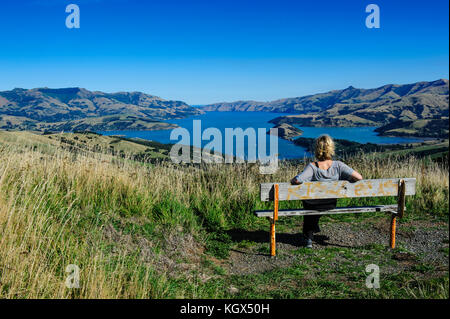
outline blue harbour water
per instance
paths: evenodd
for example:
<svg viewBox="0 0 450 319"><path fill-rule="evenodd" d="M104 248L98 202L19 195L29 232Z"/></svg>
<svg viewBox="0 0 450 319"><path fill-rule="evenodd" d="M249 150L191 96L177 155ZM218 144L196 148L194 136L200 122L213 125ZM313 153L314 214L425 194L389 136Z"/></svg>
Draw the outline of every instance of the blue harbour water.
<svg viewBox="0 0 450 319"><path fill-rule="evenodd" d="M193 143L192 138L193 120L201 120L201 127L202 131L208 128L218 128L222 134L222 144L225 149L225 128L236 128L240 127L244 130L248 128L254 128L257 135L258 128L263 128L267 130L275 125L267 122L279 116L284 116L290 114L282 113L254 112L207 112L206 114L180 119L166 121L187 129L190 133L191 143ZM302 137L316 138L322 134L328 134L334 138L339 139L344 139L361 143L391 144L419 142L423 140L417 138L389 137L378 136L374 131L375 127L298 127L304 131ZM171 130L159 130L157 131L100 131L99 133L106 135L120 135L128 137L139 138L165 143L176 144L180 139L170 140ZM311 155L302 147L297 146L291 142L282 139L278 139L278 153L280 159L286 159L303 158ZM267 155L269 155L269 137L267 134L266 143ZM209 141L202 141L202 146L205 146ZM236 155L235 148L232 155ZM222 153L226 153L224 148Z"/></svg>

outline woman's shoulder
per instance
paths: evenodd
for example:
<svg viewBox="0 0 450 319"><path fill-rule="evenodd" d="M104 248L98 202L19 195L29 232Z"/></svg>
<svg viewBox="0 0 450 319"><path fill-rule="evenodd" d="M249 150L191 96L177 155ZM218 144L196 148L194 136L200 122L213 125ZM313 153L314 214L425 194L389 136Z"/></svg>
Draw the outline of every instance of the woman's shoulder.
<svg viewBox="0 0 450 319"><path fill-rule="evenodd" d="M332 165L335 167L341 168L346 166L347 165L343 162L338 160L335 161L334 159Z"/></svg>
<svg viewBox="0 0 450 319"><path fill-rule="evenodd" d="M352 170L352 168L343 162L341 161L336 161L334 162L337 168L342 171L351 170Z"/></svg>

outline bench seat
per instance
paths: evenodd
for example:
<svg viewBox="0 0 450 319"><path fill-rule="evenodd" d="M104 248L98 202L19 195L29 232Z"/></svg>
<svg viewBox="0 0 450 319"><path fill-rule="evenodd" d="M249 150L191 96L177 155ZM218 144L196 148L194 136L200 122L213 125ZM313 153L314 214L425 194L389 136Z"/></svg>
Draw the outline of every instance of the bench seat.
<svg viewBox="0 0 450 319"><path fill-rule="evenodd" d="M381 212L388 212L396 214L397 205L376 205L378 206L355 207L340 207L330 210L321 211L300 209L296 209L278 210L278 216L293 216L316 215L341 214L352 213L358 213ZM254 212L257 217L273 217L273 210L262 210Z"/></svg>

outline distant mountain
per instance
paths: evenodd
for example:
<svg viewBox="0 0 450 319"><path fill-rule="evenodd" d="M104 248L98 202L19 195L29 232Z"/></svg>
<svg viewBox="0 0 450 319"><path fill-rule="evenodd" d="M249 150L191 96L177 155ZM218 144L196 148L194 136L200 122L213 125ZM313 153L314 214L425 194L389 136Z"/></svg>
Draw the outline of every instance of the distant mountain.
<svg viewBox="0 0 450 319"><path fill-rule="evenodd" d="M359 89L351 86L345 89L301 97L282 99L270 102L240 101L229 103L218 103L205 106L202 110L209 111L255 111L296 113L300 115L278 117L270 122L277 124L285 123L306 126L382 126L397 120L407 120L412 121L422 119L435 119L448 118L449 112L449 82L446 78L430 82L419 82L411 84L401 85L391 84L372 89Z"/></svg>
<svg viewBox="0 0 450 319"><path fill-rule="evenodd" d="M59 127L69 128L71 124L61 125L65 122L71 121L76 124L80 124L87 119L100 118L96 121L91 119L85 123L107 123L109 118L117 122L117 117L109 117L113 115L129 116L126 121L134 128L149 129L148 125L143 124L152 121L151 127L162 127L153 125L159 121L203 114L202 110L192 107L181 101L171 101L162 99L158 97L140 92L129 92L107 93L97 91L93 92L82 88L64 88L60 89L40 88L30 90L17 88L13 90L0 92L0 128L25 129L30 129L42 127L52 128ZM122 129L127 129L128 127L121 121ZM113 125L108 125L108 129L118 129ZM135 125L134 121L140 121L141 126ZM166 122L163 126L170 127Z"/></svg>
<svg viewBox="0 0 450 319"><path fill-rule="evenodd" d="M26 130L37 131L64 132L87 131L93 132L100 131L141 130L155 130L172 129L178 127L177 125L164 122L156 121L150 119L128 115L112 115L100 117L90 117L71 121L53 122L41 122L24 118L20 118L0 115L0 128L11 130Z"/></svg>

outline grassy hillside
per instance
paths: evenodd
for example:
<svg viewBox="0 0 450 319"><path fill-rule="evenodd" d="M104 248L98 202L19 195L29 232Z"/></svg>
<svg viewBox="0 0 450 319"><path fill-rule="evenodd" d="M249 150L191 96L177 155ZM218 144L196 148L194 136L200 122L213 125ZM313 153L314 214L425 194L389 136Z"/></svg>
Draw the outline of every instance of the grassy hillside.
<svg viewBox="0 0 450 319"><path fill-rule="evenodd" d="M177 125L164 122L158 121L143 117L139 117L132 115L119 115L121 114L98 117L91 117L82 119L58 122L42 122L24 117L11 116L7 115L0 115L0 128L10 130L14 130L19 131L28 130L46 132L64 132L87 131L108 131L131 130L155 130L172 129L177 127Z"/></svg>
<svg viewBox="0 0 450 319"><path fill-rule="evenodd" d="M173 126L162 121L177 118L182 118L192 115L204 113L197 108L192 107L181 101L171 101L140 92L129 92L107 93L96 91L91 91L81 88L70 88L52 89L48 88L24 89L17 88L12 91L0 91L0 128L4 129L25 130L43 130L59 131L94 130L146 130L172 128Z"/></svg>
<svg viewBox="0 0 450 319"><path fill-rule="evenodd" d="M346 159L365 154L369 157L386 158L391 156L395 156L400 159L412 156L419 158L433 159L438 160L448 159L449 147L449 139L435 140L430 140L418 143L402 144L386 144L360 143L353 141L339 139L335 139L336 149L336 157L347 160ZM313 153L314 145L314 138L309 138L300 137L293 140L294 144L306 148L308 152Z"/></svg>
<svg viewBox="0 0 450 319"><path fill-rule="evenodd" d="M302 135L303 134L302 130L293 126L289 124L283 123L284 124L275 125L273 128L279 129L277 131L277 136L284 139L292 141L293 140L297 137ZM271 134L272 130L268 130L267 134Z"/></svg>
<svg viewBox="0 0 450 319"><path fill-rule="evenodd" d="M73 133L42 134L25 131L16 132L4 131L0 131L0 145L9 146L14 146L19 148L24 147L42 152L48 154L55 154L63 150L76 154L78 153L91 155L98 153L106 156L124 158L129 158L145 160L167 159L170 150L170 146L156 142L137 139L132 139L119 136L104 136L99 134L86 132Z"/></svg>
<svg viewBox="0 0 450 319"><path fill-rule="evenodd" d="M375 129L375 131L384 136L418 136L434 138L449 138L449 121L448 117L441 119L433 119L411 120L399 120Z"/></svg>
<svg viewBox="0 0 450 319"><path fill-rule="evenodd" d="M280 219L278 229L278 257L272 260L268 255L268 221L252 216L255 209L270 209L271 204L258 201L259 183L290 180L305 164L295 165L285 161L275 175L260 175L257 165L225 165L177 166L170 163L146 164L133 160L133 153L145 151L147 146L124 140L87 134L35 135L28 133L0 132L0 298L321 298L448 298L448 163L390 157L379 159L361 157L350 160L349 164L360 171L365 178L402 177L417 177L417 195L407 198L407 215L398 224L398 249L387 249L389 217L380 213L373 215L330 216L322 220L324 234L330 236L330 244L317 244L313 250L307 250L299 244L302 219L297 217ZM379 264L381 271L381 288L376 291L365 288L365 266L371 263ZM70 263L80 266L80 289L69 289L65 287L66 268ZM338 205L358 205L395 203L395 198L343 199ZM130 156L119 157L106 151L112 144L115 150L131 151ZM282 203L282 208L298 208L302 204L293 201ZM82 146L101 145L105 152ZM82 151L61 146L72 143Z"/></svg>
<svg viewBox="0 0 450 319"><path fill-rule="evenodd" d="M227 103L218 103L202 107L206 111L259 111L292 113L296 115L283 116L273 119L271 122L277 125L284 124L296 124L300 126L315 126L319 127L330 126L338 127L343 126L381 126L392 123L392 129L398 120L407 121L448 119L449 109L449 84L447 78L434 81L400 85L390 84L371 89L362 89L353 87L300 97L282 99L268 102L242 101ZM390 130L391 135L409 135L410 131L402 131ZM417 130L412 133L422 136L443 137L442 134L438 135L421 134L423 130ZM448 132L448 122L444 126Z"/></svg>

